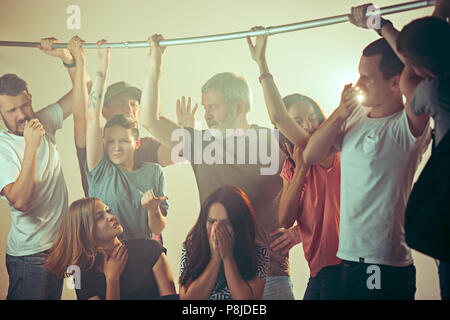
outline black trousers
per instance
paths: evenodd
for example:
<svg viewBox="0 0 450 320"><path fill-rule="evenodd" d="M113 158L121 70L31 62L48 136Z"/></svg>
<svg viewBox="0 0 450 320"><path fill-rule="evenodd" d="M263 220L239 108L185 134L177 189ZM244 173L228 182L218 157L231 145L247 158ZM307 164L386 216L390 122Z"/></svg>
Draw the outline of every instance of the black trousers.
<svg viewBox="0 0 450 320"><path fill-rule="evenodd" d="M382 265L345 261L341 261L341 274L340 295L341 299L348 300L414 300L416 288L416 270L414 265L403 267L395 267Z"/></svg>
<svg viewBox="0 0 450 320"><path fill-rule="evenodd" d="M341 266L339 263L338 265L328 266L321 269L318 274L314 277L310 276L307 287L303 299L306 300L334 300L339 299L339 288L341 276Z"/></svg>

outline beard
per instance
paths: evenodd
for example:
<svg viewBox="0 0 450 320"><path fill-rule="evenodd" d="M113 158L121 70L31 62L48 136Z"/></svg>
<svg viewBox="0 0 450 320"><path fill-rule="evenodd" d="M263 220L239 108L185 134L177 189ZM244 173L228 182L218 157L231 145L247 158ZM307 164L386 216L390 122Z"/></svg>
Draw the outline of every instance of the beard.
<svg viewBox="0 0 450 320"><path fill-rule="evenodd" d="M4 123L7 129L12 133L19 136L23 136L24 132L24 129L21 131L18 130L18 127L21 125L26 123L26 121L30 121L33 118L35 118L35 116L34 112L33 112L31 117L27 116L23 119L16 122L14 127L8 120L7 122L6 118L0 108L0 113Z"/></svg>
<svg viewBox="0 0 450 320"><path fill-rule="evenodd" d="M220 124L219 122L215 120L211 120L207 122L208 127L210 128L214 125L218 127L217 129L223 132L224 134L226 129L233 129L237 128L238 124L237 113L235 108L231 107L230 110L223 121Z"/></svg>
<svg viewBox="0 0 450 320"><path fill-rule="evenodd" d="M20 131L17 129L20 125L25 124L26 121L30 121L32 119L30 118L26 118L17 122L16 122L15 126L12 126L3 116L3 119L4 123L8 130L14 134L19 136L23 136L24 132L24 130Z"/></svg>

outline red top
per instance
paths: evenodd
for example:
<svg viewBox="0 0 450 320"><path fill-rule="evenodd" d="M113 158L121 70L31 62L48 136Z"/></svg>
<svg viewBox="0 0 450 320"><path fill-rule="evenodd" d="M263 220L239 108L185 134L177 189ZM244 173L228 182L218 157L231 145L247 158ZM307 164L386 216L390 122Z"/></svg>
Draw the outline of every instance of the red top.
<svg viewBox="0 0 450 320"><path fill-rule="evenodd" d="M322 167L320 164L312 165L305 178L305 182L300 194L299 201L300 209L297 215L297 223L299 226L303 247L304 254L309 266L311 276L314 278L323 267L339 264L341 260L335 256L338 250L339 236L340 183L340 157L337 153L331 167L327 169ZM287 158L286 158L280 176L287 181L291 182L294 174L294 168Z"/></svg>

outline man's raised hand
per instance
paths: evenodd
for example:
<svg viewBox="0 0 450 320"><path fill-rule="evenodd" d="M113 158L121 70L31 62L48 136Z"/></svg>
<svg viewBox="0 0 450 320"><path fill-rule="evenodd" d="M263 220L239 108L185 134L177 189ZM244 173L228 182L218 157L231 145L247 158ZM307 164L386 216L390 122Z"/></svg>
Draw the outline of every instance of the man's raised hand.
<svg viewBox="0 0 450 320"><path fill-rule="evenodd" d="M39 49L43 52L51 56L61 58L64 63L69 64L73 63L73 58L68 49L62 48L53 48L53 44L56 43L60 43L57 39L53 37L48 37L50 38L44 38L40 40L40 44L38 46Z"/></svg>
<svg viewBox="0 0 450 320"><path fill-rule="evenodd" d="M191 109L191 99L192 98L188 97L187 106L186 104L186 100L184 96L182 98L177 100L176 108L177 120L180 125L184 127L196 128L195 127L195 114L198 108L198 103L196 104L192 110Z"/></svg>

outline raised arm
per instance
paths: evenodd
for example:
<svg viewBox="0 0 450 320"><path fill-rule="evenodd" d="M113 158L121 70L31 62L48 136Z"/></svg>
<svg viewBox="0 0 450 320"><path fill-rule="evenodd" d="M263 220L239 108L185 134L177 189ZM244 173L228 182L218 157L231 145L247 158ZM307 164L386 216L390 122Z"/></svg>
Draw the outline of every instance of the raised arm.
<svg viewBox="0 0 450 320"><path fill-rule="evenodd" d="M70 53L69 49L61 48L53 48L52 45L59 42L56 38L52 37L50 38L42 38L38 47L40 50L50 56L56 57L60 58L65 67L67 68L72 84L74 83L75 77L76 63L74 58ZM72 112L73 91L71 90L62 97L57 101L61 108L63 113L63 119L66 119ZM86 83L89 83L89 87L91 86L89 77L86 73L85 78Z"/></svg>
<svg viewBox="0 0 450 320"><path fill-rule="evenodd" d="M102 158L104 154L104 147L102 138L101 117L101 107L103 99L103 92L105 87L106 77L109 65L110 57L110 53L109 48L98 49L98 50L98 65L93 87L91 92L89 95L89 102L87 106L85 104L86 116L86 150L87 166L89 171L95 168ZM96 43L100 46L106 41L102 40Z"/></svg>
<svg viewBox="0 0 450 320"><path fill-rule="evenodd" d="M382 34L382 35L390 45L394 51L404 64L406 62L400 54L398 53L396 44L399 33L399 31L393 27L393 25L390 21L383 18L379 15L374 15L368 18L366 15L369 10L373 11L374 7L372 3L368 3L363 5L351 8L351 13L348 17L350 22L356 26L365 29L372 29Z"/></svg>
<svg viewBox="0 0 450 320"><path fill-rule="evenodd" d="M296 121L292 119L288 113L272 75L270 74L266 58L267 35L257 36L256 39L255 45L253 45L251 38L247 36L247 43L248 43L252 59L257 63L260 74L260 80L263 90L265 102L271 121L291 142L303 148L305 148L309 138L309 134L298 125ZM252 31L264 29L262 27L253 27Z"/></svg>
<svg viewBox="0 0 450 320"><path fill-rule="evenodd" d="M80 148L85 148L86 144L86 115L85 110L88 103L88 90L86 86L86 78L87 76L85 64L86 59L84 51L80 46L83 42L78 36L74 36L68 44L68 49L74 58L74 74L72 96L72 105L74 121L74 133L76 146Z"/></svg>
<svg viewBox="0 0 450 320"><path fill-rule="evenodd" d="M435 0L435 9L433 13L433 16L435 16L445 20L448 22L449 22L450 14L450 0Z"/></svg>
<svg viewBox="0 0 450 320"><path fill-rule="evenodd" d="M390 21L386 20L379 16L374 16L368 19L366 16L367 11L373 4L366 4L364 5L352 8L349 17L351 23L359 27L367 29L377 27L380 33L389 44L398 57L403 63L405 67L402 74L400 82L400 89L402 93L406 98L406 109L410 131L416 137L421 136L427 124L429 119L428 115L417 116L411 111L410 104L414 96L415 91L420 82L425 79L417 74L404 56L397 50L397 40L400 33L393 25ZM370 19L378 19L378 23L368 23Z"/></svg>
<svg viewBox="0 0 450 320"><path fill-rule="evenodd" d="M388 23L383 26L381 30L382 35L386 40L399 58L403 63L405 67L402 74L400 85L401 93L406 97L407 103L408 119L412 119L415 120L413 114L409 112L409 105L414 95L415 90L420 82L424 80L421 76L417 75L412 67L408 62L404 56L398 52L397 47L397 40L400 33L393 25Z"/></svg>
<svg viewBox="0 0 450 320"><path fill-rule="evenodd" d="M332 146L347 118L351 115L353 111L359 104L357 97L358 91L352 87L352 84L347 84L342 92L340 104L337 109L333 112L329 118L324 121L318 129L314 132L309 141L308 144L303 153L304 162L309 165L318 163L324 160L332 154L336 153L338 151Z"/></svg>
<svg viewBox="0 0 450 320"><path fill-rule="evenodd" d="M160 81L162 56L165 49L159 46L159 41L163 39L161 35L154 35L148 39L150 47L148 54L148 66L145 78L141 99L142 117L141 115L142 126L146 129L169 150L180 142L171 140L173 130L183 128L174 122L160 116L159 79Z"/></svg>

